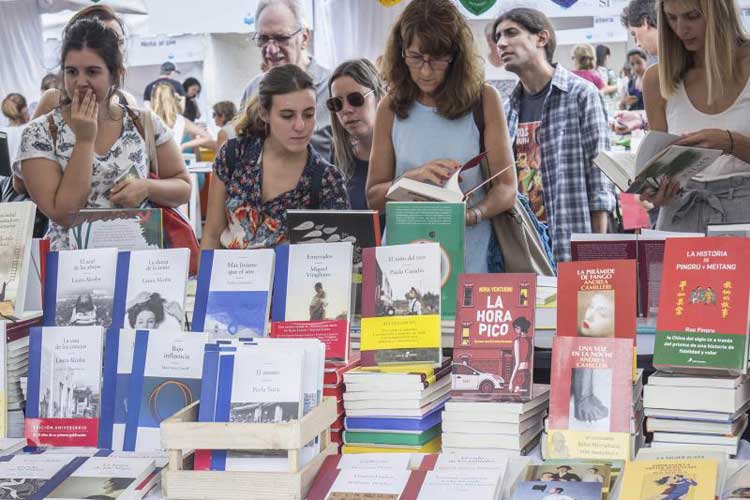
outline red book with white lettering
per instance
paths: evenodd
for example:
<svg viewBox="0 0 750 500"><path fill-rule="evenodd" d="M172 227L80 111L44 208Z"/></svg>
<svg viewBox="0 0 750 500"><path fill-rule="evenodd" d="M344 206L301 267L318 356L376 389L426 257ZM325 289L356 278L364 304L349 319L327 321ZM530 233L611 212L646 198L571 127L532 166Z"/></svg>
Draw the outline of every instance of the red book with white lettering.
<svg viewBox="0 0 750 500"><path fill-rule="evenodd" d="M457 399L487 400L510 399L530 399L533 368L533 346L536 287L536 274L460 274L458 280L453 362L452 367L452 398Z"/></svg>
<svg viewBox="0 0 750 500"><path fill-rule="evenodd" d="M636 266L635 260L596 260L592 261L562 262L558 265L557 336L562 336L607 338L636 338L637 293Z"/></svg>

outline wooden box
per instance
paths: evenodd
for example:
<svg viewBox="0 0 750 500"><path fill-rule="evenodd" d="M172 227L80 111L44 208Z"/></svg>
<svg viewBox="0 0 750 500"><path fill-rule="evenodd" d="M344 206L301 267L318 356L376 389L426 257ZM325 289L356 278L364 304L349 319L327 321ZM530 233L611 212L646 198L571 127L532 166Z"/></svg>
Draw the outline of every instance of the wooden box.
<svg viewBox="0 0 750 500"><path fill-rule="evenodd" d="M170 499L193 500L247 500L304 499L325 457L337 453L338 446L330 441L330 425L337 419L335 398L326 397L321 405L299 420L275 424L197 422L198 402L192 404L161 423L161 444L168 452L169 464L162 474L162 489L164 497ZM183 454L197 449L222 450L288 450L289 472L204 471L183 470ZM301 469L299 460L301 448L316 436L320 436L321 453Z"/></svg>

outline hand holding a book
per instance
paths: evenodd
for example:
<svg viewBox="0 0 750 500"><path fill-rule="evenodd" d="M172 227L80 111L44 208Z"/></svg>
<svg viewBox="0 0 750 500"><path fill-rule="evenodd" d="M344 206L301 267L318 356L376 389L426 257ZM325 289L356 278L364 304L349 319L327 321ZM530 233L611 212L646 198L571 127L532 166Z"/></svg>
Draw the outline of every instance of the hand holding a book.
<svg viewBox="0 0 750 500"><path fill-rule="evenodd" d="M640 197L641 201L645 201L651 203L654 207L658 207L670 204L673 200L680 192L682 188L678 180L665 177L661 177L659 184L659 190L654 190L648 187L641 193Z"/></svg>
<svg viewBox="0 0 750 500"><path fill-rule="evenodd" d="M439 186L443 186L461 165L457 161L450 159L435 159L417 168L410 170L403 175L405 177L422 182L430 183Z"/></svg>
<svg viewBox="0 0 750 500"><path fill-rule="evenodd" d="M734 136L736 135L729 131L720 129L704 129L684 135L672 144L677 145L706 148L722 150L726 154L734 154Z"/></svg>
<svg viewBox="0 0 750 500"><path fill-rule="evenodd" d="M140 208L149 195L148 180L142 179L127 178L114 185L110 191L110 201L115 205L126 208Z"/></svg>
<svg viewBox="0 0 750 500"><path fill-rule="evenodd" d="M97 135L98 104L93 90L89 89L82 96L80 91L76 87L71 104L71 116L70 125L76 137L76 141L93 143Z"/></svg>

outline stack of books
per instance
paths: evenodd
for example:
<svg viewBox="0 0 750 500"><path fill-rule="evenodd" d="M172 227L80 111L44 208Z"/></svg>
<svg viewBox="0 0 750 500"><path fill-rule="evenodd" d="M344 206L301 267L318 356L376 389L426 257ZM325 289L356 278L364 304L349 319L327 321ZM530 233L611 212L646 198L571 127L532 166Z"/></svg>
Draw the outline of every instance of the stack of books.
<svg viewBox="0 0 750 500"><path fill-rule="evenodd" d="M337 412L338 418L331 426L331 440L339 445L339 453L343 442L344 422L345 414L343 398L344 390L344 373L354 368L358 367L360 363L359 357L345 364L326 361L324 371L324 378L323 395L326 397L335 397L337 402Z"/></svg>
<svg viewBox="0 0 750 500"><path fill-rule="evenodd" d="M343 374L346 390L343 396L345 413L343 440L342 453L384 452L409 452L434 453L440 451L441 411L450 395L450 359L446 359L440 368L436 369L429 365L406 367L356 368Z"/></svg>
<svg viewBox="0 0 750 500"><path fill-rule="evenodd" d="M662 373L658 372L651 375L644 391L644 401L647 431L653 433L652 448L696 448L723 451L732 456L737 453L739 442L747 424L747 411L750 406L750 382L746 376L696 376Z"/></svg>
<svg viewBox="0 0 750 500"><path fill-rule="evenodd" d="M549 385L536 384L533 389L532 399L525 401L476 401L454 399L448 402L443 413L443 451L458 451L468 449L490 449L501 450L510 455L525 455L538 444L543 428L543 422L548 410L549 398Z"/></svg>
<svg viewBox="0 0 750 500"><path fill-rule="evenodd" d="M3 330L7 339L6 362L7 402L7 426L6 437L21 437L24 433L23 421L24 417L23 410L26 401L25 392L25 381L28 371L29 329L31 325L39 324L40 314L37 318L13 323L1 323L6 326Z"/></svg>

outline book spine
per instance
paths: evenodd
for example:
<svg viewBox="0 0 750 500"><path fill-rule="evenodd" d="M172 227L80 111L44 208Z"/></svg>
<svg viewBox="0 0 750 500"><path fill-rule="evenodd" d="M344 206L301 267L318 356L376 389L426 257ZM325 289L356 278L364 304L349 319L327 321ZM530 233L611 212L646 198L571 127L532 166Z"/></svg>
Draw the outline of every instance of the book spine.
<svg viewBox="0 0 750 500"><path fill-rule="evenodd" d="M382 242L381 241L382 229L380 226L380 216L379 211L375 210L372 215L373 219L374 235L375 247L380 246Z"/></svg>
<svg viewBox="0 0 750 500"><path fill-rule="evenodd" d="M362 258L363 266L362 275L361 310L361 314L362 318L375 316L375 284L377 280L376 273L376 268L377 264L376 259L377 248L364 248Z"/></svg>
<svg viewBox="0 0 750 500"><path fill-rule="evenodd" d="M128 251L118 253L115 287L113 302L112 320L111 324L112 328L123 328L125 323L127 293L130 258L131 253Z"/></svg>
<svg viewBox="0 0 750 500"><path fill-rule="evenodd" d="M191 331L203 332L204 328L207 304L213 265L214 250L204 250L201 252L200 267L198 276L194 310L192 318Z"/></svg>
<svg viewBox="0 0 750 500"><path fill-rule="evenodd" d="M43 327L31 327L29 336L28 373L25 418L39 418L39 409L41 362L43 331Z"/></svg>
<svg viewBox="0 0 750 500"><path fill-rule="evenodd" d="M119 328L110 327L106 333L104 358L102 378L102 383L103 389L101 397L100 426L97 447L104 449L112 449L113 429L115 417L116 395L117 369L119 352L120 332Z"/></svg>
<svg viewBox="0 0 750 500"><path fill-rule="evenodd" d="M424 483L428 471L424 470L411 471L408 479L401 496L400 495L400 500L417 500L420 491Z"/></svg>
<svg viewBox="0 0 750 500"><path fill-rule="evenodd" d="M216 408L215 419L216 422L228 422L230 417L234 363L234 355L228 354L220 358L219 367L219 378ZM218 470L222 471L226 469L227 452L224 450L213 450L211 453L211 470Z"/></svg>
<svg viewBox="0 0 750 500"><path fill-rule="evenodd" d="M273 282L272 305L271 317L273 321L284 321L286 309L289 255L290 249L290 245L282 245L275 248L276 255L275 258L276 262Z"/></svg>
<svg viewBox="0 0 750 500"><path fill-rule="evenodd" d="M205 348L202 375L202 379L199 410L198 421L203 422L213 422L215 415L215 411L219 357L218 347L210 344ZM211 450L195 450L194 459L194 470L210 470L211 466Z"/></svg>
<svg viewBox="0 0 750 500"><path fill-rule="evenodd" d="M338 467L341 457L340 455L331 455L326 458L317 475L310 489L306 498L308 500L324 500L327 496L329 492L340 472Z"/></svg>
<svg viewBox="0 0 750 500"><path fill-rule="evenodd" d="M123 451L135 451L137 438L140 410L142 399L141 395L143 386L148 345L149 330L138 330L136 334L129 390L127 414L123 442Z"/></svg>
<svg viewBox="0 0 750 500"><path fill-rule="evenodd" d="M45 270L45 279L43 309L43 326L55 326L56 322L56 298L58 271L59 252L50 252L47 256L47 260Z"/></svg>

